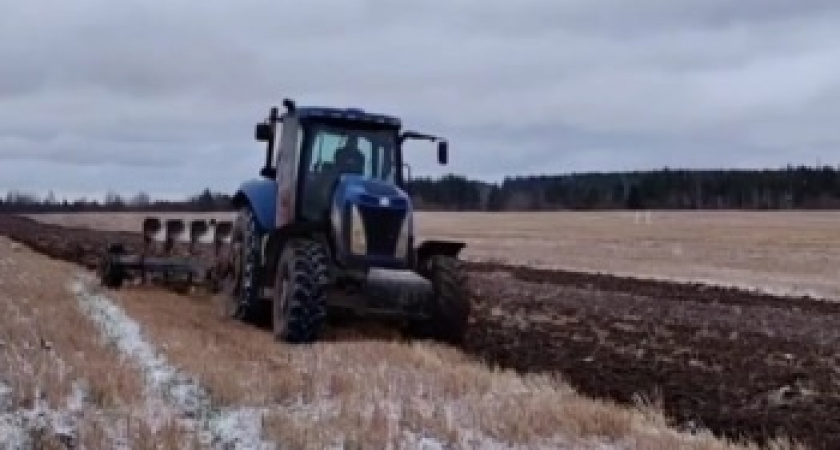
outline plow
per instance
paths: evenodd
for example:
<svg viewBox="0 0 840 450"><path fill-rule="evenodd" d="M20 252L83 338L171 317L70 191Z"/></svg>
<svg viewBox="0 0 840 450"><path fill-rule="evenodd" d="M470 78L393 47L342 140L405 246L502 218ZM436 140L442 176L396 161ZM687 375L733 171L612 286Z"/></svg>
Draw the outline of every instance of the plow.
<svg viewBox="0 0 840 450"><path fill-rule="evenodd" d="M291 343L313 342L319 337L328 316L351 314L399 321L412 334L458 344L464 339L470 312L464 272L458 257L465 243L445 240L415 241L415 221L411 198L406 191L404 143L411 140L436 142L439 164L448 163L448 142L441 137L403 129L400 118L353 108L301 107L286 98L282 115L278 107L271 107L268 116L254 127L254 140L265 144L265 162L257 178L243 182L232 197L233 221L218 221L148 218L142 223L143 248L130 254L123 243L110 243L99 272L103 286L121 289L127 280L190 289L198 285L221 297L224 314L236 320L270 319L276 339Z"/></svg>
<svg viewBox="0 0 840 450"><path fill-rule="evenodd" d="M143 244L138 254L128 254L123 243L111 243L100 264L100 277L103 285L110 288L119 288L128 282L136 282L142 284L159 284L188 289L202 285L212 292L218 292L221 271L226 252L230 252L230 239L233 221L168 219L164 221L157 217L146 217L142 224Z"/></svg>

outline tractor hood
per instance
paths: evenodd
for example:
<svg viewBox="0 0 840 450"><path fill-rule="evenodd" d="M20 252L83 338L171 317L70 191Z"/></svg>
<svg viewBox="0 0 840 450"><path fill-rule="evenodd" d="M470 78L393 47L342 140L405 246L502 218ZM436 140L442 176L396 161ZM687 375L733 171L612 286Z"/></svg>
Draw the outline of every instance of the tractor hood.
<svg viewBox="0 0 840 450"><path fill-rule="evenodd" d="M406 210L410 208L410 197L402 190L398 187L392 184L378 180L372 179L357 175L344 174L340 178L336 189L337 199L342 199L357 204L380 207L393 208Z"/></svg>
<svg viewBox="0 0 840 450"><path fill-rule="evenodd" d="M338 180L331 206L331 225L335 234L338 254L349 262L370 267L400 267L406 265L413 242L413 209L408 194L393 184L356 175L344 174Z"/></svg>

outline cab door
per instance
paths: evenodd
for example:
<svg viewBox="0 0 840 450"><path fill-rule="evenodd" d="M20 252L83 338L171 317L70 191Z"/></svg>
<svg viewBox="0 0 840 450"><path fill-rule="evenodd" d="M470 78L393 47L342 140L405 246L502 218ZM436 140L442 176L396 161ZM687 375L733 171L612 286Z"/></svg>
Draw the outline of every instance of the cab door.
<svg viewBox="0 0 840 450"><path fill-rule="evenodd" d="M295 208L297 199L295 197L299 173L300 152L301 142L299 120L294 116L287 115L283 116L281 133L277 133L277 161L276 166L277 202L275 222L277 228L293 223L295 219Z"/></svg>

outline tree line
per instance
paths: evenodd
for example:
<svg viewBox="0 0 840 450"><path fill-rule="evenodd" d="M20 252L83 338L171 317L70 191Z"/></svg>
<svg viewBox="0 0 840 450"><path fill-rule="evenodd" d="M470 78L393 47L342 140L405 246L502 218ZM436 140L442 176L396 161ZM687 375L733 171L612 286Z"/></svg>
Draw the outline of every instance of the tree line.
<svg viewBox="0 0 840 450"><path fill-rule="evenodd" d="M840 167L787 167L782 169L764 170L682 170L666 168L652 171L575 173L560 175L518 176L505 178L501 183L490 183L457 175L448 175L438 178L414 178L406 186L417 210L479 211L603 210L624 209L840 209ZM182 200L154 200L143 192L127 198L109 192L102 201L85 199L59 200L51 193L42 198L32 194L12 191L0 198L0 213L78 212L97 211L136 212L148 211L169 212L230 211L231 194L214 192L208 188Z"/></svg>
<svg viewBox="0 0 840 450"><path fill-rule="evenodd" d="M84 198L71 200L65 199L58 200L56 195L51 192L42 198L35 194L16 191L8 191L4 197L0 197L0 213L17 213L21 214L63 212L204 212L227 211L231 209L231 195L212 191L207 187L201 193L187 197L182 200L167 200L153 199L146 193L142 192L127 198L112 192L107 193L102 201Z"/></svg>
<svg viewBox="0 0 840 450"><path fill-rule="evenodd" d="M817 167L788 167L781 169L755 170L683 170L666 168L652 171L574 173L570 174L508 177L500 183L488 183L450 174L438 179L422 178L413 180L409 189L419 209L473 211L607 210L616 209L840 209L840 169L829 166Z"/></svg>

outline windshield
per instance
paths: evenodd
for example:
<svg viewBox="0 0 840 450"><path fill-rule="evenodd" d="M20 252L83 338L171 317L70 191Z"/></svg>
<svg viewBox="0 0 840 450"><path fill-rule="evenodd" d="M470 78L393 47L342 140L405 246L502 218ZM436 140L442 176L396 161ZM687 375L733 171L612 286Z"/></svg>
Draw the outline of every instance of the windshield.
<svg viewBox="0 0 840 450"><path fill-rule="evenodd" d="M303 193L303 214L309 219L316 220L325 213L329 204L329 197L335 183L342 174L356 174L365 177L395 184L396 169L397 133L395 129L358 127L337 123L318 122L304 123L304 146L302 153L306 183Z"/></svg>
<svg viewBox="0 0 840 450"><path fill-rule="evenodd" d="M305 152L309 157L307 167L309 173L314 174L331 172L342 173L352 173L383 181L394 182L395 169L396 132L388 129L370 129L342 127L319 123L314 123L305 128L309 134L308 147Z"/></svg>

